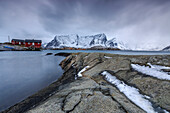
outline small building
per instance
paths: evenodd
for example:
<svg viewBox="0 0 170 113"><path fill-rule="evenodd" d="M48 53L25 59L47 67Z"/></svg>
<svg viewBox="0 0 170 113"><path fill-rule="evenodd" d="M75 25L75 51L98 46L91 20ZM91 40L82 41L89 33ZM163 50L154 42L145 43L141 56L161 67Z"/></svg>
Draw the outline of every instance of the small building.
<svg viewBox="0 0 170 113"><path fill-rule="evenodd" d="M25 40L17 39L12 39L11 43L14 45L24 45L25 44Z"/></svg>
<svg viewBox="0 0 170 113"><path fill-rule="evenodd" d="M40 40L28 39L24 40L16 39L12 39L11 43L14 45L22 45L26 47L40 48L41 48L41 45L42 41Z"/></svg>
<svg viewBox="0 0 170 113"><path fill-rule="evenodd" d="M25 47L30 47L31 46L37 48L41 48L41 45L42 41L40 40L36 40L32 39L34 40L26 39L25 42Z"/></svg>

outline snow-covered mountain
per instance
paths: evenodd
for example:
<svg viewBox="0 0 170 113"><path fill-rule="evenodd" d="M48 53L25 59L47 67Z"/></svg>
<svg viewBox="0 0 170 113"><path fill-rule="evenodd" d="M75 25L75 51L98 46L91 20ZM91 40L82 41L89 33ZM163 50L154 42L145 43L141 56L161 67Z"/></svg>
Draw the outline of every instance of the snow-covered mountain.
<svg viewBox="0 0 170 113"><path fill-rule="evenodd" d="M170 51L170 46L168 46L164 48L163 51Z"/></svg>
<svg viewBox="0 0 170 113"><path fill-rule="evenodd" d="M80 36L76 34L77 35L65 35L55 36L53 40L46 45L46 48L60 48L67 47L84 48L88 48L100 46L107 48L110 47L108 48L113 48L126 49L125 45L121 42L117 42L116 39L117 38L114 38L110 40L109 41L104 33L102 34L100 34L88 36Z"/></svg>
<svg viewBox="0 0 170 113"><path fill-rule="evenodd" d="M161 51L162 49L162 47L160 46L155 46L155 44L148 42L144 42L146 43L137 44L131 45L133 44L129 45L132 47L129 47L133 50L142 51Z"/></svg>

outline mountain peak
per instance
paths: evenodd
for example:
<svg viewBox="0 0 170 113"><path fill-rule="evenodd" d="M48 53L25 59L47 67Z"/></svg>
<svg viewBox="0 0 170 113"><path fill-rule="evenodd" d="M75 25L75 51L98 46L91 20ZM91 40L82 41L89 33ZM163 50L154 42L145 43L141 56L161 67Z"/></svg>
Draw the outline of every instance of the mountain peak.
<svg viewBox="0 0 170 113"><path fill-rule="evenodd" d="M170 46L168 46L164 48L163 51L170 51Z"/></svg>
<svg viewBox="0 0 170 113"><path fill-rule="evenodd" d="M101 46L106 48L108 47L112 48L116 48L118 47L118 43L116 42L116 38L114 38L110 40L109 41L104 33L102 33L100 34L93 35L87 36L81 36L77 34L67 35L56 35L52 41L47 44L46 48L59 48L66 47L83 48L89 48L97 46Z"/></svg>

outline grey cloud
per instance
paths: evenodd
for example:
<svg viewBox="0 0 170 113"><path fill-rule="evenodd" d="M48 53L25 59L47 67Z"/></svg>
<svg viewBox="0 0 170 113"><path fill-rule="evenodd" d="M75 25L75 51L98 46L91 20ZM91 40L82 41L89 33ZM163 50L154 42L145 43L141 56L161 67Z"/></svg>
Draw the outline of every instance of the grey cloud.
<svg viewBox="0 0 170 113"><path fill-rule="evenodd" d="M170 18L170 7L169 9L170 1L168 0L43 0L0 0L0 14L3 18L0 18L0 29L1 35L9 34L13 36L22 37L30 37L37 36L37 38L41 38L44 40L50 40L54 35L59 34L73 34L77 33L79 34L88 35L98 33L106 33L109 38L116 37L128 43L132 43L138 45L144 45L141 43L151 43L155 46L160 46L168 45L170 41L169 34L170 24L168 18Z"/></svg>

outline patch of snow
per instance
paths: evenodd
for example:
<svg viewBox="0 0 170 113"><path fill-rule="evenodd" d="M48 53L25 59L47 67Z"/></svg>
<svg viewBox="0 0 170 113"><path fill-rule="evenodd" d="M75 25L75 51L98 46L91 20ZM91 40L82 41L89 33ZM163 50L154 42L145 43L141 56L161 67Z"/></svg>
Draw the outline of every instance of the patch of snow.
<svg viewBox="0 0 170 113"><path fill-rule="evenodd" d="M88 55L84 57L85 58L89 57L88 56Z"/></svg>
<svg viewBox="0 0 170 113"><path fill-rule="evenodd" d="M151 103L146 99L144 98L147 96L143 96L143 95L139 93L138 89L135 88L127 85L122 81L118 80L115 76L113 76L109 73L105 71L101 74L105 76L106 80L112 84L114 84L120 91L121 92L125 94L128 98L138 106L148 113L155 113L154 108L153 108Z"/></svg>
<svg viewBox="0 0 170 113"><path fill-rule="evenodd" d="M164 110L162 110L166 113L170 113L168 111Z"/></svg>
<svg viewBox="0 0 170 113"><path fill-rule="evenodd" d="M78 74L78 77L82 77L82 73L87 70L90 66L88 66L84 67Z"/></svg>
<svg viewBox="0 0 170 113"><path fill-rule="evenodd" d="M104 58L111 59L113 57L104 56Z"/></svg>
<svg viewBox="0 0 170 113"><path fill-rule="evenodd" d="M148 66L141 66L137 64L131 64L132 68L136 70L137 71L150 76L155 77L159 79L168 80L170 80L170 75L166 74L168 73L162 72L160 71L155 68L151 68Z"/></svg>
<svg viewBox="0 0 170 113"><path fill-rule="evenodd" d="M146 95L143 96L147 99L150 99L150 97Z"/></svg>
<svg viewBox="0 0 170 113"><path fill-rule="evenodd" d="M150 66L152 67L150 68L154 68L158 70L166 69L170 69L170 67L163 66L157 65L153 65L150 63L146 63Z"/></svg>

